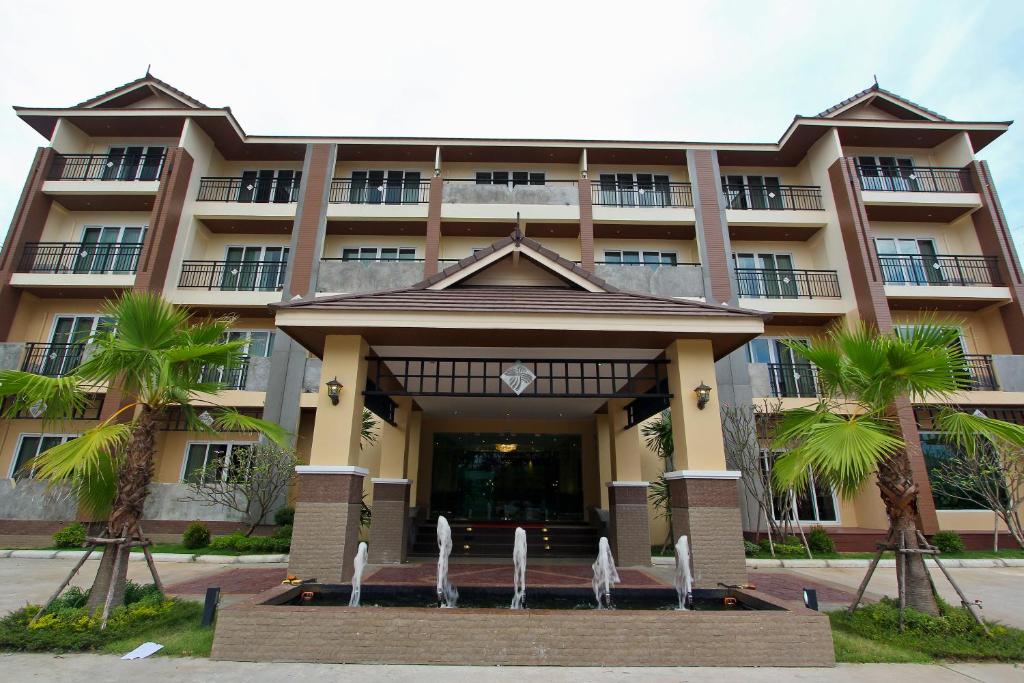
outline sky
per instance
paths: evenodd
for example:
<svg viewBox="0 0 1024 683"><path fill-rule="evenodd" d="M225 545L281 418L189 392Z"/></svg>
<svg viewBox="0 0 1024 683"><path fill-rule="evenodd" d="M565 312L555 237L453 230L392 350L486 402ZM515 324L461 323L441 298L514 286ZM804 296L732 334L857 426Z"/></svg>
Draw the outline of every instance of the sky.
<svg viewBox="0 0 1024 683"><path fill-rule="evenodd" d="M151 66L153 74L210 106L229 106L249 134L510 137L749 142L776 142L795 114L811 116L878 81L882 87L956 120L1021 120L978 156L989 161L1018 250L1024 251L1024 15L1022 2L830 2L596 2L421 2L267 2L49 2L5 2L0 10L0 167L0 234L6 234L35 149L47 142L13 114L11 106L68 106L139 77Z"/></svg>

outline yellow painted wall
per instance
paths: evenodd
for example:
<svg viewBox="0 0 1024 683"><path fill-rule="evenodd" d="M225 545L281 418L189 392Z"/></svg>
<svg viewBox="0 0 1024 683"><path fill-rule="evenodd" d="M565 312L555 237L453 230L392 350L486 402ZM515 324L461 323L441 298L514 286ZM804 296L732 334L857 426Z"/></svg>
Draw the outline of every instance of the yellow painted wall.
<svg viewBox="0 0 1024 683"><path fill-rule="evenodd" d="M806 169L802 167L765 167L731 166L721 166L721 175L734 175L779 177L781 185L802 185L815 184L811 179Z"/></svg>
<svg viewBox="0 0 1024 683"><path fill-rule="evenodd" d="M329 235L325 237L323 253L323 258L342 258L343 248L373 247L416 248L416 258L424 258L425 237L421 235L411 234L407 236L399 235L368 235Z"/></svg>
<svg viewBox="0 0 1024 683"><path fill-rule="evenodd" d="M47 242L77 242L81 240L85 226L148 226L150 216L149 212L75 211L68 211L55 201L51 207L40 241Z"/></svg>
<svg viewBox="0 0 1024 683"><path fill-rule="evenodd" d="M99 314L105 303L100 299L65 299L39 298L25 292L22 297L8 337L8 341L27 341L38 342L49 341L54 319L57 315L70 314Z"/></svg>
<svg viewBox="0 0 1024 683"><path fill-rule="evenodd" d="M9 477L14 455L22 434L37 434L41 433L56 434L77 434L96 425L95 421L74 420L45 423L41 420L25 419L2 419L0 423L0 479Z"/></svg>

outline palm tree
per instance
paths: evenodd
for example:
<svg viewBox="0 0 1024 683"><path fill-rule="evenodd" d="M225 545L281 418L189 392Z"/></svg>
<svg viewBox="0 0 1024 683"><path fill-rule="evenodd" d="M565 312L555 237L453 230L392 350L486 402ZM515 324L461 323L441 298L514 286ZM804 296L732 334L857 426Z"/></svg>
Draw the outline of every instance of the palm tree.
<svg viewBox="0 0 1024 683"><path fill-rule="evenodd" d="M242 431L257 432L284 446L289 436L281 426L217 406L211 401L225 386L208 378L220 376L221 372L209 372L208 368L229 370L241 367L244 341L224 342L234 319L226 317L191 321L187 313L153 293L131 292L105 305L104 320L90 340L86 359L72 373L58 378L11 370L0 371L0 399L8 398L7 418L29 410L48 421L66 421L82 413L96 391L106 387L119 392L124 402L115 413L73 439L39 454L32 463L36 477L53 485L65 485L78 496L80 506L90 515L107 517L106 536L110 538L132 537L138 529L154 469L155 441L161 422L173 408L180 411L188 429L201 432ZM115 562L116 553L128 553L128 547L107 545L93 587L89 606L96 606L105 599L111 580L115 583L116 604L122 599L127 561ZM119 576L114 576L114 564L120 565Z"/></svg>
<svg viewBox="0 0 1024 683"><path fill-rule="evenodd" d="M851 498L874 475L888 517L890 541L898 544L901 538L908 548L918 549L918 491L899 424L897 406L908 397L918 401L949 402L955 393L970 388L971 377L958 340L959 329L948 322L928 321L904 333L883 334L864 324L851 329L836 325L823 339L812 344L796 341L786 343L795 353L816 366L821 396L816 406L784 411L774 447L788 449L774 463L774 485L781 491L804 488L812 471L816 480L832 485L841 496ZM959 443L980 438L1001 438L1013 443L1024 443L1024 427L943 407L936 417L937 428ZM939 613L921 553L911 555L898 579L911 607L930 614Z"/></svg>
<svg viewBox="0 0 1024 683"><path fill-rule="evenodd" d="M671 413L666 410L655 420L649 422L642 427L641 434L645 439L646 447L663 460L663 471L659 476L657 480L651 483L648 498L660 517L665 518L669 523L669 528L661 549L663 553L672 543L673 533L671 527L672 515L670 490L664 473L674 471L674 446L673 441Z"/></svg>

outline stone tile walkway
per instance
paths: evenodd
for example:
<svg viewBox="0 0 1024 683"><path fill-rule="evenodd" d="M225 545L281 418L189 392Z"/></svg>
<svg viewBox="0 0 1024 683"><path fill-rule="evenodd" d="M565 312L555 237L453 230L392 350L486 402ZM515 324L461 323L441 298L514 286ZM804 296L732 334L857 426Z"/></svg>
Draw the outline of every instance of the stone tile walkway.
<svg viewBox="0 0 1024 683"><path fill-rule="evenodd" d="M277 568L250 568L228 569L204 576L166 586L166 592L173 594L204 594L209 587L219 586L224 594L256 594L281 584L288 571L284 568Z"/></svg>
<svg viewBox="0 0 1024 683"><path fill-rule="evenodd" d="M757 586L757 590L785 600L803 601L802 592L804 588L811 588L816 590L819 603L842 603L847 604L853 601L855 594L819 581L787 573L777 572L748 572L748 582Z"/></svg>

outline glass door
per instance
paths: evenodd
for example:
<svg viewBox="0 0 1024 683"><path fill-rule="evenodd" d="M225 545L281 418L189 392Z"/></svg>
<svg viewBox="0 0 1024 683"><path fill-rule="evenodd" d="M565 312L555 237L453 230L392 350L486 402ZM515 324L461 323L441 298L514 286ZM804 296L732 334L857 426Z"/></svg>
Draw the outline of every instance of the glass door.
<svg viewBox="0 0 1024 683"><path fill-rule="evenodd" d="M100 319L95 316L80 316L68 315L55 318L49 342L50 346L39 368L39 373L48 376L62 376L72 371L81 363L84 346L91 338Z"/></svg>
<svg viewBox="0 0 1024 683"><path fill-rule="evenodd" d="M876 238L875 242L880 264L885 281L889 283L922 285L929 284L939 284L945 282L946 277L942 270L933 239Z"/></svg>
<svg viewBox="0 0 1024 683"><path fill-rule="evenodd" d="M250 291L255 290L255 283L263 248L258 246L233 246L227 248L221 286L221 290Z"/></svg>

